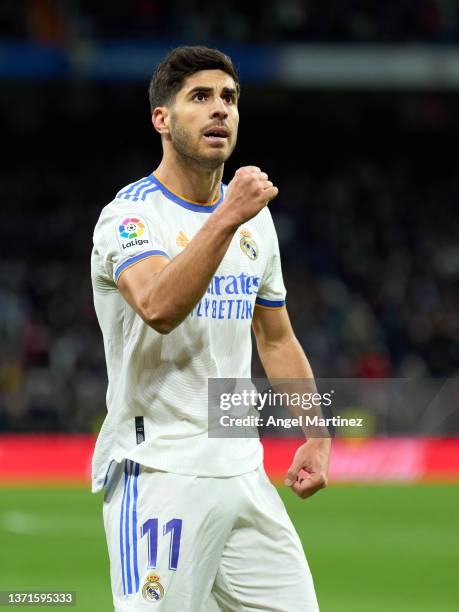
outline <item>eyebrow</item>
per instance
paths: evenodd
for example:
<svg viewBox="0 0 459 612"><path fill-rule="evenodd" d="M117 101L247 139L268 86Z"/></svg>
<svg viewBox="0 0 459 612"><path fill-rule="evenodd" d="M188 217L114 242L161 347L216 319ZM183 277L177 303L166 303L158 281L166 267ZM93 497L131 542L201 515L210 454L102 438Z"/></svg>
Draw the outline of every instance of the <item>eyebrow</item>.
<svg viewBox="0 0 459 612"><path fill-rule="evenodd" d="M197 86L193 88L188 92L188 96L192 96L194 94L199 92L210 93L214 91L214 87L204 86ZM230 94L236 96L237 94L237 90L233 88L228 87L224 87L222 90L222 94L226 95Z"/></svg>

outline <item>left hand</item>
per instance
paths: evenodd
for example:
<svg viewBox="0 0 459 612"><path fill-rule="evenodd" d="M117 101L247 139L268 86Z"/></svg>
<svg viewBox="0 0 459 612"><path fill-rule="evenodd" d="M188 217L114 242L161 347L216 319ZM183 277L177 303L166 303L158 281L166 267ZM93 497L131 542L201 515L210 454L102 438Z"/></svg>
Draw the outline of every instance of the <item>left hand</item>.
<svg viewBox="0 0 459 612"><path fill-rule="evenodd" d="M285 484L290 487L296 495L303 499L305 499L311 496L321 489L326 487L328 483L328 471L331 442L330 438L315 438L309 440L298 448L295 454L292 464L289 469L285 480Z"/></svg>

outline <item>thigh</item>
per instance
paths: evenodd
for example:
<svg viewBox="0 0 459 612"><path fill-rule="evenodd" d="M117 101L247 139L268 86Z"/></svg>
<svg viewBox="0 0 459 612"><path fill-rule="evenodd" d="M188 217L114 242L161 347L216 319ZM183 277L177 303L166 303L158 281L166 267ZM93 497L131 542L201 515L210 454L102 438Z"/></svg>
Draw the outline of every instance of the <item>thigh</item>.
<svg viewBox="0 0 459 612"><path fill-rule="evenodd" d="M220 479L194 477L155 471L130 461L126 462L118 467L107 487L104 502L104 522L109 550L111 579L115 610L119 612L128 612L151 609L152 602L157 610L166 611L192 610L197 612L205 610L226 538L231 531L231 524L218 500L224 492L219 490L222 484Z"/></svg>
<svg viewBox="0 0 459 612"><path fill-rule="evenodd" d="M266 612L319 612L312 578L301 543L294 527L276 490L269 481L262 467L254 472L241 477L241 495L246 502L225 546L213 590L216 599L220 608L226 612L240 612L248 610L262 610Z"/></svg>

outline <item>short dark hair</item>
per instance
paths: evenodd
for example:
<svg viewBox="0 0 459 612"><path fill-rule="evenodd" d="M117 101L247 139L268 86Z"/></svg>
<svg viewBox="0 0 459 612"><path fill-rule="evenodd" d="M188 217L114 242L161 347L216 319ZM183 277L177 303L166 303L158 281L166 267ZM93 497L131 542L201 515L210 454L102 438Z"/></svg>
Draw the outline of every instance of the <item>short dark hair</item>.
<svg viewBox="0 0 459 612"><path fill-rule="evenodd" d="M182 46L173 49L157 67L150 82L149 89L149 97L151 109L171 103L177 93L181 88L185 79L198 71L217 69L222 70L232 77L235 82L238 96L240 92L239 77L231 59L221 51L203 46Z"/></svg>

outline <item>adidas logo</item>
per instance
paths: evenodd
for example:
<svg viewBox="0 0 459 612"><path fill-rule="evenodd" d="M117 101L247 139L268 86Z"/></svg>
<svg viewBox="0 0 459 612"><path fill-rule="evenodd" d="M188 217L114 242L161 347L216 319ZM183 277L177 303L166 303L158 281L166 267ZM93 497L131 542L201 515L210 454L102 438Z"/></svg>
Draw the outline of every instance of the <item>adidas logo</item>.
<svg viewBox="0 0 459 612"><path fill-rule="evenodd" d="M186 235L183 231L181 231L177 234L176 241L176 245L180 247L185 247L188 245L189 241L188 237Z"/></svg>

